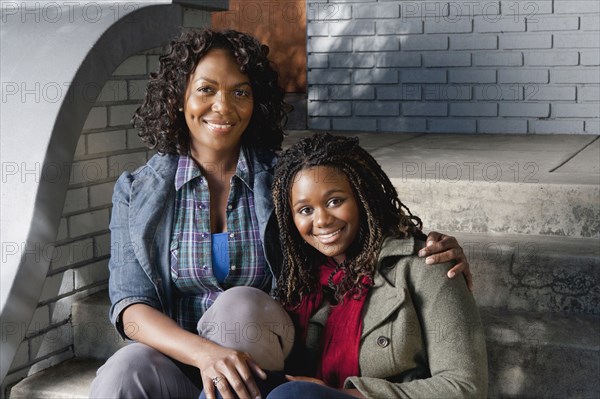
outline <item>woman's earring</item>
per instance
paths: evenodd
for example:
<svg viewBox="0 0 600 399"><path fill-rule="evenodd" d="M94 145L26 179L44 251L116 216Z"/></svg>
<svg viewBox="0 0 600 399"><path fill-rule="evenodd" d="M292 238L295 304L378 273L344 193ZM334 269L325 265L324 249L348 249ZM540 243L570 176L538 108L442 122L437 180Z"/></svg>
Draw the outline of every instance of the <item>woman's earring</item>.
<svg viewBox="0 0 600 399"><path fill-rule="evenodd" d="M183 112L183 108L180 107L178 110L179 112Z"/></svg>

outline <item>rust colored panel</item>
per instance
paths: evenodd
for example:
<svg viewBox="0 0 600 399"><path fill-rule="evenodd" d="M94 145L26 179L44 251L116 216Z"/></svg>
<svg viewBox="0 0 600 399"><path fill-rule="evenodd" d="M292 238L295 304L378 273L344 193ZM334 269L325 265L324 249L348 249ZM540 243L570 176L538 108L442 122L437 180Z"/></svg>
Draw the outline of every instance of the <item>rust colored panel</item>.
<svg viewBox="0 0 600 399"><path fill-rule="evenodd" d="M228 28L250 33L270 47L270 53L269 58L275 63L280 76L280 83L287 93L297 92L306 93L306 0L229 0L229 11L215 12L211 13L211 26L215 29L224 29Z"/></svg>

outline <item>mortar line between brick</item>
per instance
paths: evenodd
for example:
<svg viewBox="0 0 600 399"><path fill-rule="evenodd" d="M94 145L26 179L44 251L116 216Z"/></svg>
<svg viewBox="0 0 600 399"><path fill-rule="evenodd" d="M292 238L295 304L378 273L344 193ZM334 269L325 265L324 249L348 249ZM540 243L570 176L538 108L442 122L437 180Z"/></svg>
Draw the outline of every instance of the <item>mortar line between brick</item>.
<svg viewBox="0 0 600 399"><path fill-rule="evenodd" d="M590 142L579 150L575 152L575 153L560 164L549 171L549 173L551 173L563 166L575 157L580 153L599 139L600 139L600 136L598 136L595 138Z"/></svg>
<svg viewBox="0 0 600 399"><path fill-rule="evenodd" d="M28 340L30 340L38 338L50 331L64 326L69 324L70 322L70 317L69 319L60 321L60 322L51 323L47 326L39 330L33 332L27 335L27 331L23 341ZM47 305L42 305L45 306Z"/></svg>

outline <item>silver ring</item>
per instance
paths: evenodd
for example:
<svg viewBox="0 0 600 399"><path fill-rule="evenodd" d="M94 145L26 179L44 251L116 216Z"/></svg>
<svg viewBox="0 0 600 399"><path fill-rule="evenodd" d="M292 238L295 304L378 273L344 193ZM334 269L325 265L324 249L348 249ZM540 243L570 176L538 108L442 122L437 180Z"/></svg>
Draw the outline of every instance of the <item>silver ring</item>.
<svg viewBox="0 0 600 399"><path fill-rule="evenodd" d="M218 376L217 376L213 378L212 377L212 381L215 386L221 381L222 377Z"/></svg>

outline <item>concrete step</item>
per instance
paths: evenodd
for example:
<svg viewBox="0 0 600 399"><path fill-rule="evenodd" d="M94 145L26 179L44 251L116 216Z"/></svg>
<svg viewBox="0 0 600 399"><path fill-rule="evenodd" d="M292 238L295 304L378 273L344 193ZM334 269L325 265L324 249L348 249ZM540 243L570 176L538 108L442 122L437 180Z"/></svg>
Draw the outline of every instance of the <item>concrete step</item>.
<svg viewBox="0 0 600 399"><path fill-rule="evenodd" d="M489 371L489 398L600 398L600 384L597 379L600 374L600 318L596 316L563 315L510 311L486 308L480 310L486 331Z"/></svg>
<svg viewBox="0 0 600 399"><path fill-rule="evenodd" d="M400 199L422 220L428 229L452 231L600 238L600 140L594 136L557 136L467 135L432 135L383 133L333 132L337 135L358 136L361 144L375 157L397 188ZM292 131L285 141L283 146L289 146L300 138L311 135L312 131Z"/></svg>
<svg viewBox="0 0 600 399"><path fill-rule="evenodd" d="M600 396L600 386L596 380L600 372L600 317L594 316L558 315L509 311L486 308L480 308L485 327L488 350L490 376L489 397L494 398L516 397L521 398L596 398ZM101 361L76 358L26 378L12 388L10 398L85 398L96 369L101 365ZM455 333L448 331L440 333Z"/></svg>
<svg viewBox="0 0 600 399"><path fill-rule="evenodd" d="M78 398L89 398L89 387L95 375L96 371L103 363L103 361L88 359L84 359L74 358L58 365L29 376L12 387L9 396L10 399L55 399Z"/></svg>
<svg viewBox="0 0 600 399"><path fill-rule="evenodd" d="M503 309L600 315L600 247L597 239L521 235L473 234L450 232L448 234L455 235L467 255L474 277L475 288L474 293L478 305Z"/></svg>
<svg viewBox="0 0 600 399"><path fill-rule="evenodd" d="M530 184L507 182L458 181L454 183L445 180L402 178L390 172L392 182L398 190L401 201L407 205L414 215L418 215L429 229L468 232L522 234L569 237L598 238L600 233L600 185L530 183Z"/></svg>
<svg viewBox="0 0 600 399"><path fill-rule="evenodd" d="M107 291L102 291L74 303L72 309L72 320L74 340L74 352L76 357L96 359L103 360L107 359L115 352L126 344L109 321L110 300Z"/></svg>

